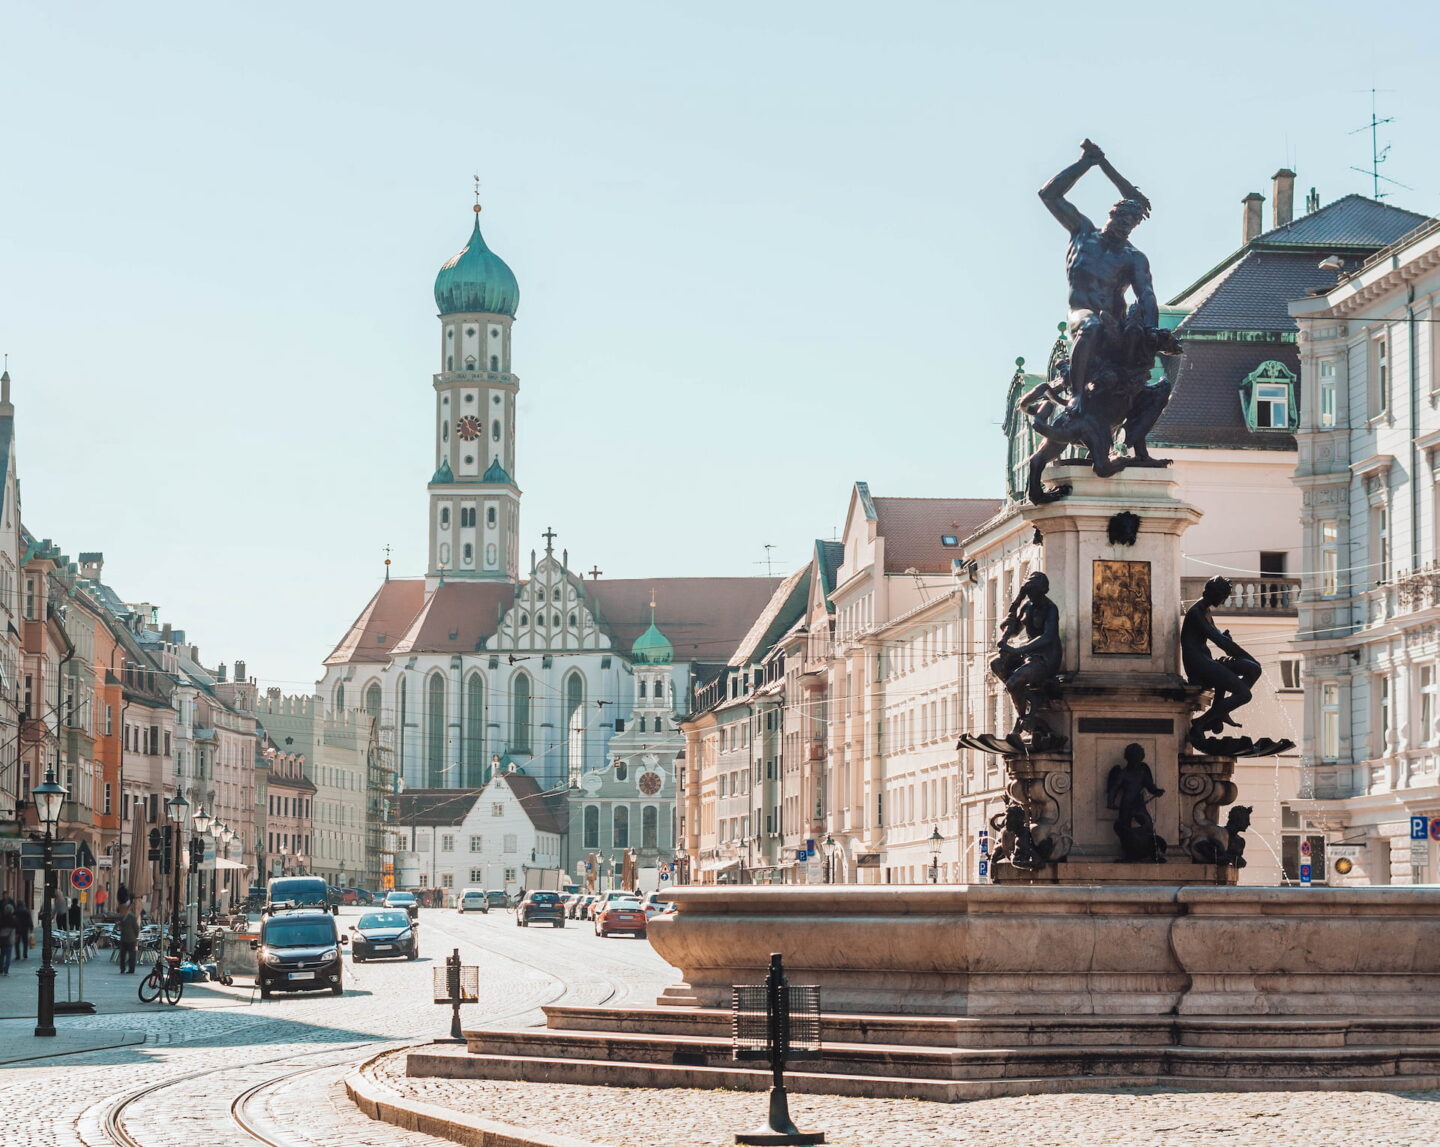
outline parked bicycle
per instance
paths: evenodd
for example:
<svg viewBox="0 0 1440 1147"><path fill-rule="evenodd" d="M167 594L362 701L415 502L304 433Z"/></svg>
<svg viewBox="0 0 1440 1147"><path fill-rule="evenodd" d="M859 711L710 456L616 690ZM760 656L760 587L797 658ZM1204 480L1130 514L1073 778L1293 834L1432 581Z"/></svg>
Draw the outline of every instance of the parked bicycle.
<svg viewBox="0 0 1440 1147"><path fill-rule="evenodd" d="M166 955L162 953L157 955L155 963L151 970L141 981L138 987L138 995L141 1002L153 1002L163 995L165 1002L171 1005L178 1004L183 994L184 982L180 972L181 957L177 955Z"/></svg>

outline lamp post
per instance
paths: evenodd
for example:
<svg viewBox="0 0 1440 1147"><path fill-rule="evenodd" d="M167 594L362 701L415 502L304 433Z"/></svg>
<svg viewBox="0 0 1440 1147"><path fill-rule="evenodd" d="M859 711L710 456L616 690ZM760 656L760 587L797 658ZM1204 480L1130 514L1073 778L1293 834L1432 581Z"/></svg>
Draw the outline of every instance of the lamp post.
<svg viewBox="0 0 1440 1147"><path fill-rule="evenodd" d="M826 883L834 883L834 861L836 845L833 835L828 832L821 845L825 849L826 863Z"/></svg>
<svg viewBox="0 0 1440 1147"><path fill-rule="evenodd" d="M195 834L192 838L190 846L192 861L191 867L195 874L197 914L197 930L203 920L205 895L205 877L203 871L203 859L206 848L208 831L217 820L201 806L192 816L192 823Z"/></svg>
<svg viewBox="0 0 1440 1147"><path fill-rule="evenodd" d="M169 954L178 955L183 951L180 936L180 915L184 867L181 862L180 837L189 803L177 786L176 795L166 802L166 808L173 825L170 860L173 872Z"/></svg>
<svg viewBox="0 0 1440 1147"><path fill-rule="evenodd" d="M930 875L932 884L938 884L939 858L943 840L937 826L935 826L929 839L929 844L931 855Z"/></svg>
<svg viewBox="0 0 1440 1147"><path fill-rule="evenodd" d="M37 1019L34 1035L38 1037L53 1037L57 1034L54 1024L55 984L56 972L53 966L53 913L55 893L52 849L63 803L69 792L56 782L54 768L49 767L44 782L33 787L31 792L44 833L43 844L43 897L40 915L42 934L42 961L38 972L38 996Z"/></svg>
<svg viewBox="0 0 1440 1147"><path fill-rule="evenodd" d="M234 836L234 831L225 823L221 823L218 827L217 836L219 844L223 849L223 856L228 861L228 852L230 843ZM226 893L226 907L233 910L233 904L234 898L230 891L230 872L227 866L221 883Z"/></svg>

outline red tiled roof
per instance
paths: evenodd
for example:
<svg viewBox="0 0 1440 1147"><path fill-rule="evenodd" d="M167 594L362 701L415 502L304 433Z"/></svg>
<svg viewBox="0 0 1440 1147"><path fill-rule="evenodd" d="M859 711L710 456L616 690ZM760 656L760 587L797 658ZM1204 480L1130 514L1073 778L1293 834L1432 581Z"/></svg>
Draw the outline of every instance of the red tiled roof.
<svg viewBox="0 0 1440 1147"><path fill-rule="evenodd" d="M502 610L514 600L516 587L509 583L453 581L437 587L394 648L395 654L421 652L468 652L477 650L481 639L496 633Z"/></svg>
<svg viewBox="0 0 1440 1147"><path fill-rule="evenodd" d="M566 832L566 817L563 797L543 795L539 785L532 776L518 772L498 772L497 779L507 784L538 831L562 835Z"/></svg>
<svg viewBox="0 0 1440 1147"><path fill-rule="evenodd" d="M358 662L384 661L404 633L424 602L425 584L424 579L398 579L384 582L335 649L325 660L326 666Z"/></svg>
<svg viewBox="0 0 1440 1147"><path fill-rule="evenodd" d="M649 627L652 588L657 602L656 623L673 645L676 661L725 662L767 603L782 579L765 577L684 577L649 579L586 579L583 587L592 604L598 603L597 613L602 624L615 635L619 649L627 654L635 639Z"/></svg>
<svg viewBox="0 0 1440 1147"><path fill-rule="evenodd" d="M923 573L950 573L952 560L963 553L958 547L947 547L941 544L941 535L952 535L960 539L971 533L1001 509L1002 500L970 498L914 498L874 497L872 501L877 515L877 533L885 538L885 572L894 574L913 567Z"/></svg>

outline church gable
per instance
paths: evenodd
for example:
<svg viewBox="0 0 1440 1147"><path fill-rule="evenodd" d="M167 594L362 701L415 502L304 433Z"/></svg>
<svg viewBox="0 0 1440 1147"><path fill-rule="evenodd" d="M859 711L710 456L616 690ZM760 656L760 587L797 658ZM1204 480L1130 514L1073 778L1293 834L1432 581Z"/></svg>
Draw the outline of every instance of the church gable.
<svg viewBox="0 0 1440 1147"><path fill-rule="evenodd" d="M612 648L611 639L600 626L586 598L582 582L567 570L564 553L558 560L548 545L546 553L538 562L532 562L531 578L519 587L514 602L504 613L493 637L486 639L483 647L489 650L554 652L577 651L604 651Z"/></svg>

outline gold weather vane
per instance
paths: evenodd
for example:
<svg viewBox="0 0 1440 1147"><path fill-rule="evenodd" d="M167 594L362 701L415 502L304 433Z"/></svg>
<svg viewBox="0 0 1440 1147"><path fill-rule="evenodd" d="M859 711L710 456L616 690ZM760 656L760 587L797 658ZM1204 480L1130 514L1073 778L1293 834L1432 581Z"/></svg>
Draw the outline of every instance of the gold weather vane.
<svg viewBox="0 0 1440 1147"><path fill-rule="evenodd" d="M388 582L390 577L391 556L391 546L388 544L384 546L384 553L385 581Z"/></svg>
<svg viewBox="0 0 1440 1147"><path fill-rule="evenodd" d="M473 176L474 184L475 203L473 209L478 214L482 209L480 201L480 179L477 173Z"/></svg>

